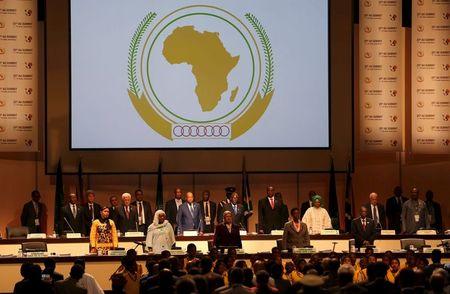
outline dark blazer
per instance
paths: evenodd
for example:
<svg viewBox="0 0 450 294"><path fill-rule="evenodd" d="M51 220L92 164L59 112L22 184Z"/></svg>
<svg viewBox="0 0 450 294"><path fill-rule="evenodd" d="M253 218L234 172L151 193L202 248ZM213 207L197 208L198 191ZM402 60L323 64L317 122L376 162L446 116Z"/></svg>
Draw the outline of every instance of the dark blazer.
<svg viewBox="0 0 450 294"><path fill-rule="evenodd" d="M139 226L139 231L144 232L146 235L148 226L153 222L153 214L151 208L151 204L147 201L144 200L143 203L143 207L144 211L143 211L145 218L145 224ZM131 204L136 207L136 211L138 212L137 207L137 202L135 201L131 203ZM139 213L138 216L139 218Z"/></svg>
<svg viewBox="0 0 450 294"><path fill-rule="evenodd" d="M129 231L136 231L136 225L138 222L138 217L136 209L136 207L132 205L128 206L130 207L130 211L129 218L126 217L125 208L125 206L121 205L118 209L118 226L117 226L122 234Z"/></svg>
<svg viewBox="0 0 450 294"><path fill-rule="evenodd" d="M34 208L33 201L30 201L24 204L21 216L21 225L29 228L29 233L38 233L45 232L46 220L46 208L44 204L40 202L37 203L38 209L38 216ZM36 226L35 219L39 219L39 226Z"/></svg>
<svg viewBox="0 0 450 294"><path fill-rule="evenodd" d="M227 246L237 246L238 248L242 248L242 244L240 234L240 227L236 225L232 224L231 233L228 230L225 224L220 224L216 226L214 238L214 244L216 247Z"/></svg>
<svg viewBox="0 0 450 294"><path fill-rule="evenodd" d="M269 234L273 230L282 230L284 223L282 223L283 213L283 208L282 204L278 198L274 197L274 209L271 208L270 203L267 197L262 198L258 202L258 220L259 230L263 230L265 234Z"/></svg>
<svg viewBox="0 0 450 294"><path fill-rule="evenodd" d="M401 212L402 214L402 205L409 199L407 198L402 196L400 201L402 202L398 203L395 196L391 196L393 197L388 198L386 202L386 213L388 224L388 229L393 230L394 230L398 233L400 233L402 229Z"/></svg>
<svg viewBox="0 0 450 294"><path fill-rule="evenodd" d="M371 245L372 244L376 236L376 229L375 224L373 220L367 217L366 218L366 228L364 231L362 224L361 217L360 217L353 220L352 219L351 226L351 233L353 236L355 240L355 245L358 249L359 248L361 247L364 241L369 241Z"/></svg>
<svg viewBox="0 0 450 294"><path fill-rule="evenodd" d="M118 226L119 221L119 215L118 211L120 206L116 207L111 207L113 206L109 207L109 219L113 221L114 221L115 225Z"/></svg>
<svg viewBox="0 0 450 294"><path fill-rule="evenodd" d="M379 223L381 224L382 228L382 229L386 229L386 214L385 210L384 205L383 205L379 203L377 204L379 219ZM367 217L372 219L372 220L374 219L372 214L371 205L370 203L369 203L365 205L365 206L367 210Z"/></svg>
<svg viewBox="0 0 450 294"><path fill-rule="evenodd" d="M211 223L208 227L206 224L205 219L204 202L203 200L197 203L201 206L200 207L201 212L203 223L204 223L205 233L210 233L214 231L215 224L216 218L217 209L217 205L215 202L209 201L210 205L210 223Z"/></svg>
<svg viewBox="0 0 450 294"><path fill-rule="evenodd" d="M87 290L77 285L77 281L76 280L69 277L69 278L66 279L62 281L59 281L55 283L55 287L56 293L67 294L87 294Z"/></svg>
<svg viewBox="0 0 450 294"><path fill-rule="evenodd" d="M288 249L292 249L294 246L298 248L302 248L310 245L310 238L307 226L304 222L300 222L301 228L299 232L296 231L293 221L291 221L286 223L284 227L284 231L282 241L282 247L284 250Z"/></svg>
<svg viewBox="0 0 450 294"><path fill-rule="evenodd" d="M435 221L434 223L430 223L430 227L433 229L440 231L442 231L442 217L441 208L440 204L434 201L431 202L433 203L429 203L427 200L426 202L427 208L428 208L430 204L432 206L434 211ZM430 213L430 210L429 211Z"/></svg>
<svg viewBox="0 0 450 294"><path fill-rule="evenodd" d="M176 204L175 199L171 199L165 203L165 211L167 220L171 223L174 228L175 233L176 232L177 222L177 214L178 210ZM183 200L182 202L184 203L185 201Z"/></svg>
<svg viewBox="0 0 450 294"><path fill-rule="evenodd" d="M177 217L178 231L177 229L178 234L182 234L185 230L196 230L203 233L204 226L200 209L200 205L197 203L192 203L193 207L193 216L192 216L188 206L188 202L184 202L178 209Z"/></svg>
<svg viewBox="0 0 450 294"><path fill-rule="evenodd" d="M245 216L245 208L242 204L238 203L237 206L237 213L234 212L233 207L231 203L229 203L224 206L223 211L229 211L232 213L233 217L233 224L237 225L238 227L246 229L245 226L246 221ZM220 222L223 222L223 216L222 214L222 220L221 218Z"/></svg>
<svg viewBox="0 0 450 294"><path fill-rule="evenodd" d="M85 224L86 228L86 232L89 233L91 228L92 222L93 221L92 218L91 212L89 211L89 207L88 203L87 203L83 205L84 210ZM101 208L100 204L96 203L93 203L94 213L94 220L100 218L100 214Z"/></svg>
<svg viewBox="0 0 450 294"><path fill-rule="evenodd" d="M76 234L77 233L81 233L82 235L86 235L85 217L84 212L84 208L81 206L77 204L77 213L76 218L74 218L69 203L62 208L62 225L63 231L68 232L72 232L70 228L64 219L65 217L68 222Z"/></svg>
<svg viewBox="0 0 450 294"><path fill-rule="evenodd" d="M309 200L304 202L301 205L301 218L303 217L306 212L307 209L313 206L311 205Z"/></svg>

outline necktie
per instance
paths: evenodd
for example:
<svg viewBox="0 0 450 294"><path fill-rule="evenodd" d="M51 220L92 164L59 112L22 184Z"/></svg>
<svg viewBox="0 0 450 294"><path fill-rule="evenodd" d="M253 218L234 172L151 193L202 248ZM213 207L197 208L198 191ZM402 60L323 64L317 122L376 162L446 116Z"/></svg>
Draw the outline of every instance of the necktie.
<svg viewBox="0 0 450 294"><path fill-rule="evenodd" d="M237 205L235 204L233 204L233 208L235 216L237 213Z"/></svg>
<svg viewBox="0 0 450 294"><path fill-rule="evenodd" d="M270 202L271 208L274 209L274 202L273 198L269 198Z"/></svg>
<svg viewBox="0 0 450 294"><path fill-rule="evenodd" d="M362 227L363 225L363 231L367 230L366 229L366 221L364 218L363 222Z"/></svg>
<svg viewBox="0 0 450 294"><path fill-rule="evenodd" d="M206 202L206 206L205 213L206 217L209 217L209 202Z"/></svg>
<svg viewBox="0 0 450 294"><path fill-rule="evenodd" d="M189 209L192 217L194 217L193 209L193 205L191 204L189 204Z"/></svg>
<svg viewBox="0 0 450 294"><path fill-rule="evenodd" d="M73 205L71 205L72 209L72 213L75 220L77 213L76 209L76 205L71 204Z"/></svg>
<svg viewBox="0 0 450 294"><path fill-rule="evenodd" d="M139 225L142 225L143 221L143 217L141 216L143 216L142 209L142 202L138 202L138 207L139 221Z"/></svg>
<svg viewBox="0 0 450 294"><path fill-rule="evenodd" d="M35 212L36 218L38 216L39 212L38 206L37 203L33 202L33 204Z"/></svg>
<svg viewBox="0 0 450 294"><path fill-rule="evenodd" d="M125 208L126 214L126 218L129 220L130 217L129 206L126 206Z"/></svg>
<svg viewBox="0 0 450 294"><path fill-rule="evenodd" d="M377 210L377 206L374 206L373 211L373 217L375 224L378 224L378 217Z"/></svg>
<svg viewBox="0 0 450 294"><path fill-rule="evenodd" d="M93 204L89 204L89 211L91 215L91 221L95 220L94 219L94 215Z"/></svg>

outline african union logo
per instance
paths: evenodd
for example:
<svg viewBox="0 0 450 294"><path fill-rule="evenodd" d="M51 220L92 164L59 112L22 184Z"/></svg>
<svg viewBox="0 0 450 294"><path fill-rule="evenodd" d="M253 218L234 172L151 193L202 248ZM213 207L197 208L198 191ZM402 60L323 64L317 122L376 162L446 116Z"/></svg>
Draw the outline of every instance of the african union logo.
<svg viewBox="0 0 450 294"><path fill-rule="evenodd" d="M242 19L221 8L204 5L194 5L178 9L160 19L152 12L146 15L139 24L131 40L128 59L128 94L140 117L155 131L169 140L180 139L223 139L234 140L252 128L266 111L274 92L274 61L271 43L267 32L255 15L248 13Z"/></svg>

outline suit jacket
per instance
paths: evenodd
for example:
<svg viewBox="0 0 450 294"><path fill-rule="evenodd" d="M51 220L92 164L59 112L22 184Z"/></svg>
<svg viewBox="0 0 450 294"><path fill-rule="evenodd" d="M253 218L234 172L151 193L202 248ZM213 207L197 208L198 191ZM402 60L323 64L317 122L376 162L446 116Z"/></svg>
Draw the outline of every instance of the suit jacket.
<svg viewBox="0 0 450 294"><path fill-rule="evenodd" d="M353 236L355 240L355 245L358 249L359 248L361 247L364 241L369 241L371 245L372 244L376 236L376 226L373 220L367 217L366 218L366 228L364 231L362 224L361 217L360 217L353 220L352 219L351 226L351 233Z"/></svg>
<svg viewBox="0 0 450 294"><path fill-rule="evenodd" d="M174 228L175 233L176 232L177 224L177 214L178 210L176 204L175 199L171 199L165 203L165 211L167 220L171 223ZM182 200L183 203L186 201Z"/></svg>
<svg viewBox="0 0 450 294"><path fill-rule="evenodd" d="M88 203L87 203L83 205L84 210L85 224L86 228L86 232L90 232L91 227L92 223L92 216L90 210L89 212L89 207ZM93 203L94 213L94 220L97 219L101 218L100 217L101 206L97 203Z"/></svg>
<svg viewBox="0 0 450 294"><path fill-rule="evenodd" d="M242 204L238 203L237 206L237 214L233 209L233 207L231 203L229 203L225 205L223 211L229 211L232 213L233 217L233 224L234 224L241 228L242 226L245 230L245 221L246 223L245 216L245 208ZM221 218L220 222L223 222L223 216L222 214L222 220Z"/></svg>
<svg viewBox="0 0 450 294"><path fill-rule="evenodd" d="M231 233L229 232L227 226L223 223L216 226L214 238L214 244L216 247L227 246L237 246L238 248L242 248L242 244L240 234L240 227L236 225L232 224L231 231Z"/></svg>
<svg viewBox="0 0 450 294"><path fill-rule="evenodd" d="M62 222L62 226L61 226L65 232L72 232L72 231L64 219L65 218L70 225L76 234L77 233L81 233L82 235L86 235L85 216L83 207L77 204L76 206L77 208L77 213L75 219L71 211L70 204L66 204L62 209L62 215L63 217Z"/></svg>
<svg viewBox="0 0 450 294"><path fill-rule="evenodd" d="M209 215L211 224L209 227L210 231L209 229L208 231L213 233L216 220L217 212L217 205L214 201L213 203L210 199L209 204ZM205 215L204 200L198 202L198 203L200 206L200 212L202 213L202 217L203 223L205 226L205 231L207 231L206 228L206 223L205 219L206 213Z"/></svg>
<svg viewBox="0 0 450 294"><path fill-rule="evenodd" d="M405 197L401 197L401 201L402 202L398 203L396 198L397 197L393 196L389 198L388 198L386 202L386 214L388 223L388 227L390 230L394 230L398 233L400 233L402 228L401 214L402 212L402 205L409 199Z"/></svg>
<svg viewBox="0 0 450 294"><path fill-rule="evenodd" d="M118 209L118 229L119 227L121 233L124 234L125 232L132 231L136 231L136 225L138 222L138 217L136 207L132 205L129 206L130 208L129 218L126 217L125 208L125 206L121 205Z"/></svg>
<svg viewBox="0 0 450 294"><path fill-rule="evenodd" d="M282 230L284 223L282 223L283 213L283 207L281 202L274 196L274 209L272 209L269 201L267 196L265 198L258 200L258 220L259 230L263 230L265 234L269 234L273 230Z"/></svg>
<svg viewBox="0 0 450 294"><path fill-rule="evenodd" d="M383 205L379 203L377 204L379 219L379 223L381 224L382 228L382 229L386 229L386 215L384 205ZM370 219L374 220L374 218L372 214L371 205L370 203L369 203L364 206L367 208L367 218L372 218Z"/></svg>
<svg viewBox="0 0 450 294"><path fill-rule="evenodd" d="M204 228L200 206L198 203L192 203L193 207L193 215L190 211L187 202L184 202L179 208L177 215L178 234L182 234L186 230L195 230L203 232Z"/></svg>
<svg viewBox="0 0 450 294"><path fill-rule="evenodd" d="M153 222L153 214L151 208L151 204L147 201L144 200L143 203L143 207L144 211L143 211L145 218L145 225L143 224L139 229L139 231L141 231L145 233L146 235L148 226ZM138 212L137 206L137 202L135 201L131 203L131 204L136 207L136 211ZM138 217L139 219L139 215L138 213Z"/></svg>
<svg viewBox="0 0 450 294"><path fill-rule="evenodd" d="M111 207L113 206L109 207L109 219L113 220L116 225L117 226L119 222L119 215L118 211L120 206L116 207Z"/></svg>
<svg viewBox="0 0 450 294"><path fill-rule="evenodd" d="M77 281L76 280L69 277L69 278L66 279L62 281L59 281L55 283L55 287L56 293L60 294L87 294L87 290L77 285Z"/></svg>
<svg viewBox="0 0 450 294"><path fill-rule="evenodd" d="M301 205L301 218L303 217L306 212L306 210L312 206L310 203L309 199L308 201L303 202Z"/></svg>
<svg viewBox="0 0 450 294"><path fill-rule="evenodd" d="M293 221L291 221L286 223L284 227L284 231L282 241L282 249L292 249L294 246L298 248L303 248L310 245L310 238L307 226L304 222L300 222L301 228L299 232L296 231Z"/></svg>
<svg viewBox="0 0 450 294"><path fill-rule="evenodd" d="M29 228L29 233L38 233L45 232L46 224L46 208L44 204L40 202L37 203L38 208L38 212L37 216L34 208L33 201L30 201L24 204L21 216L21 225ZM36 226L35 219L39 219L39 226Z"/></svg>
<svg viewBox="0 0 450 294"><path fill-rule="evenodd" d="M433 229L440 231L442 230L442 217L441 208L440 204L434 201L430 202L426 201L425 203L427 204L428 212L431 213L430 206L433 212L434 210L434 223L431 223L431 220L430 223L430 227Z"/></svg>

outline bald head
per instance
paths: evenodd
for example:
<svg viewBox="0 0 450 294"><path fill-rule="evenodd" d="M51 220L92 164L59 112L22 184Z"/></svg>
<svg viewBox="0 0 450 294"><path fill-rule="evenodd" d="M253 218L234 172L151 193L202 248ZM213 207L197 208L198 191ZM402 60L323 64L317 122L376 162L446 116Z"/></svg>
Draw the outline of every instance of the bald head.
<svg viewBox="0 0 450 294"><path fill-rule="evenodd" d="M371 194L370 192L369 199L371 204L373 205L377 205L378 201L378 194L374 192L372 192Z"/></svg>

